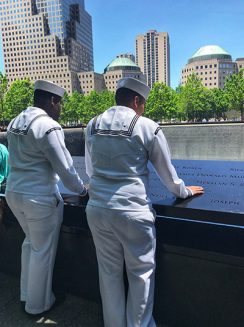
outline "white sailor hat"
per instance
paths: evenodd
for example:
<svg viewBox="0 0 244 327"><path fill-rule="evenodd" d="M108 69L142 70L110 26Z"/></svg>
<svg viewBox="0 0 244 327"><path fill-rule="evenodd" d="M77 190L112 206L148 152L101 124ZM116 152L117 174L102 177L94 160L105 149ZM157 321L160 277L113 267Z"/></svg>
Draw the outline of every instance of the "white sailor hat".
<svg viewBox="0 0 244 327"><path fill-rule="evenodd" d="M41 90L46 91L53 94L57 95L61 97L63 97L65 90L65 89L57 85L50 81L44 80L36 80L34 86L34 90Z"/></svg>
<svg viewBox="0 0 244 327"><path fill-rule="evenodd" d="M123 78L118 81L116 91L120 89L121 88L126 88L138 93L139 94L146 100L149 94L150 90L150 89L146 84L139 80L134 78L128 77L127 78Z"/></svg>

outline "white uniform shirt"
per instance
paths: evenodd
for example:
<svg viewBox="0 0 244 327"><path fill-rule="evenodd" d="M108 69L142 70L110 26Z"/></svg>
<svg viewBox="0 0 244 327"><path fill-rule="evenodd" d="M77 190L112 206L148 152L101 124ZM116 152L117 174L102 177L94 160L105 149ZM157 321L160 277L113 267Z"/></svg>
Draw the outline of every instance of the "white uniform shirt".
<svg viewBox="0 0 244 327"><path fill-rule="evenodd" d="M176 197L185 198L191 196L191 191L186 188L184 182L178 176L171 162L169 149L167 142L161 129L158 124L147 118L136 115L135 111L127 107L117 106L109 109L99 116L91 120L87 126L86 133L86 152L85 156L87 173L90 178L89 200L89 204L95 206L121 210L146 210L150 209L152 205L149 196L149 171L147 165L149 159L157 171L161 180L166 186Z"/></svg>
<svg viewBox="0 0 244 327"><path fill-rule="evenodd" d="M57 183L60 177L65 186L75 193L82 193L84 190L83 182L79 177L73 166L73 161L64 143L64 134L60 125L55 121L42 109L35 107L29 107L22 112L9 124L7 134L9 153L9 160L10 170L7 182L6 190L9 191L27 194L44 195L52 194L57 191Z"/></svg>

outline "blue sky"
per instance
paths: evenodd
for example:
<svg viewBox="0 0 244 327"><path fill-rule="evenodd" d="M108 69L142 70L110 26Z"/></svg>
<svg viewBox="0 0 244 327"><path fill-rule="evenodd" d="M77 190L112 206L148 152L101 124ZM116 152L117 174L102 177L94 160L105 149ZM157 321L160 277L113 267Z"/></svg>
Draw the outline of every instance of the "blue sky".
<svg viewBox="0 0 244 327"><path fill-rule="evenodd" d="M175 88L179 84L181 70L188 60L199 47L206 45L215 44L221 46L230 54L234 60L238 57L244 57L244 0L206 0L202 1L198 0L85 0L86 10L91 14L93 21L93 35L95 71L102 73L104 68L120 53L135 52L135 39L136 35L145 33L151 29L156 29L157 31L169 33L170 41L171 79L171 86ZM0 71L3 70L2 55L0 53Z"/></svg>

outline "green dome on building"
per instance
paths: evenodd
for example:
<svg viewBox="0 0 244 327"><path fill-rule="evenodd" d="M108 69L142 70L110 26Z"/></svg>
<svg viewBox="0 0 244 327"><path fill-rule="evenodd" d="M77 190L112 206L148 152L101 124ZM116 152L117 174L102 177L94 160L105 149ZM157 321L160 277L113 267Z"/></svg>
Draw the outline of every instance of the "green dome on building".
<svg viewBox="0 0 244 327"><path fill-rule="evenodd" d="M214 45L206 45L208 46L204 46L198 49L188 61L188 64L194 62L194 61L198 61L212 59L227 59L232 60L231 55L222 48L220 46Z"/></svg>
<svg viewBox="0 0 244 327"><path fill-rule="evenodd" d="M122 57L117 57L104 69L104 73L109 72L107 71L123 70L127 70L136 71L140 72L140 67L133 62L130 58Z"/></svg>

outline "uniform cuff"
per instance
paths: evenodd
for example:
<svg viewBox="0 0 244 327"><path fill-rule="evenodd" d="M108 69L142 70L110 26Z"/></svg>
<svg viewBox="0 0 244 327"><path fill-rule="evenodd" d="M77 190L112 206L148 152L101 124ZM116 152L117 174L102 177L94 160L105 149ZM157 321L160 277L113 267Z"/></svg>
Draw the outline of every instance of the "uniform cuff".
<svg viewBox="0 0 244 327"><path fill-rule="evenodd" d="M84 186L84 188L82 192L81 191L80 196L86 196L88 192L87 188Z"/></svg>
<svg viewBox="0 0 244 327"><path fill-rule="evenodd" d="M192 197L193 196L193 192L187 187L186 188L188 193L188 197Z"/></svg>

